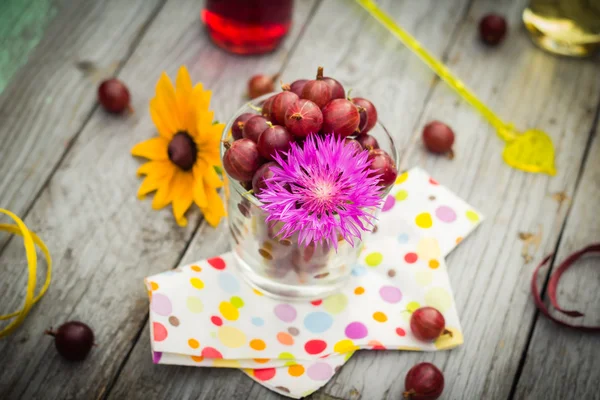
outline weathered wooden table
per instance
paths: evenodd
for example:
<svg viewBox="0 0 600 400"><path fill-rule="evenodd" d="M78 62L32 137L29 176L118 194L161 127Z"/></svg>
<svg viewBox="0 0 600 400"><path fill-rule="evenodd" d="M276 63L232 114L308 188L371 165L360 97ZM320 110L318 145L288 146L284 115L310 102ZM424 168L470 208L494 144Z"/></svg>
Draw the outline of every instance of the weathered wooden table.
<svg viewBox="0 0 600 400"><path fill-rule="evenodd" d="M136 201L138 161L130 157L129 148L155 132L146 107L162 70L173 76L182 63L189 67L194 81L201 81L213 91L212 107L222 121L241 105L248 76L279 71L286 81L311 75L317 65L376 102L380 116L396 137L404 167L419 165L487 215L486 222L447 259L465 336L465 344L456 350L434 353L360 352L312 399L400 399L406 371L418 361L432 361L444 371L446 379L445 399L598 399L600 382L600 337L560 328L538 314L530 298L529 283L533 267L545 254L556 251L559 258L600 238L600 127L600 67L598 59L578 60L553 57L532 46L519 20L527 0L381 0L383 8L441 58L497 112L520 127L538 127L550 133L557 148L557 177L528 174L506 167L501 158L502 143L480 117L447 88L422 63L350 0L298 0L294 27L284 44L274 53L260 57L237 57L215 48L204 33L199 18L202 0L39 0L28 2L10 0L0 3L0 206L19 214L49 245L56 265L51 289L16 333L0 341L0 399L135 398L271 399L280 397L235 370L158 366L151 364L147 299L141 278L189 262L227 251L225 223L215 230L204 223L197 210L190 212L187 228L177 227L169 210L152 211L149 202ZM600 323L599 259L589 258L564 277L559 294L561 303L585 311L584 324ZM12 311L22 305L26 274L21 240L0 237L0 312ZM80 364L64 363L43 330L73 318L93 325L99 346ZM109 116L96 105L96 87L101 79L115 74L129 85L136 114L124 117ZM455 160L426 155L418 138L423 124L432 119L444 120L458 132ZM487 49L477 40L477 20L491 10L508 17L511 32L501 48Z"/></svg>

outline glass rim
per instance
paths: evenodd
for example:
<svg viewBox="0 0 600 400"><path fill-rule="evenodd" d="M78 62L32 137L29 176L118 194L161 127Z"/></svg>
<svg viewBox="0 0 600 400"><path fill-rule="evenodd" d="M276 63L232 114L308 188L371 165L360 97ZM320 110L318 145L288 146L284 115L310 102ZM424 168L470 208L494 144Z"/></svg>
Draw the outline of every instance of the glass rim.
<svg viewBox="0 0 600 400"><path fill-rule="evenodd" d="M256 110L257 105L265 101L269 98L281 92L272 92L259 97L258 97L247 102L239 108L236 111L228 121L222 133L220 144L220 157L222 162L225 151L225 142L227 142L230 137L231 128L235 120L240 115L248 111L248 108ZM254 205L262 208L263 203L255 196L242 186L240 182L230 176L224 168L222 168L223 173L226 178L225 184L230 186ZM378 120L375 124L382 129L390 143L392 150L392 154L389 154L392 158L398 170L398 161L399 155L393 138L385 126ZM383 191L382 192L380 197L383 199L388 195L394 185L392 184Z"/></svg>

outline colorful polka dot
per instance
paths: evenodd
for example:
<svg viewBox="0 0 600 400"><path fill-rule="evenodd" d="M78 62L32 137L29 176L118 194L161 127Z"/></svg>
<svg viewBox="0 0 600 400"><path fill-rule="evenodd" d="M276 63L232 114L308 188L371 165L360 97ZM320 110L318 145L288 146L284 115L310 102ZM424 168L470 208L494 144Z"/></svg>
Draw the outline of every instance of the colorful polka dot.
<svg viewBox="0 0 600 400"><path fill-rule="evenodd" d="M344 353L354 351L358 349L359 347L355 345L353 341L349 339L343 339L339 341L334 345L334 351L338 353Z"/></svg>
<svg viewBox="0 0 600 400"><path fill-rule="evenodd" d="M400 201L404 201L408 196L408 192L405 190L399 190L395 195L395 200Z"/></svg>
<svg viewBox="0 0 600 400"><path fill-rule="evenodd" d="M373 319L378 322L382 323L387 321L388 318L387 317L385 313L378 311L373 314Z"/></svg>
<svg viewBox="0 0 600 400"><path fill-rule="evenodd" d="M431 283L433 279L433 275L432 271L428 270L420 270L415 273L415 280L418 285L422 286L426 286L430 284Z"/></svg>
<svg viewBox="0 0 600 400"><path fill-rule="evenodd" d="M228 321L233 321L237 320L239 316L239 312L237 308L232 305L231 303L223 301L224 302L221 302L219 306L219 310L225 319L230 320Z"/></svg>
<svg viewBox="0 0 600 400"><path fill-rule="evenodd" d="M409 235L405 233L404 233L397 235L397 240L400 244L404 244L408 243L409 239Z"/></svg>
<svg viewBox="0 0 600 400"><path fill-rule="evenodd" d="M395 184L400 184L406 181L408 177L408 172L405 172L401 174L396 178Z"/></svg>
<svg viewBox="0 0 600 400"><path fill-rule="evenodd" d="M201 267L200 267L197 265L193 265L189 268L193 271L196 272L200 272L202 271Z"/></svg>
<svg viewBox="0 0 600 400"><path fill-rule="evenodd" d="M288 304L278 304L274 309L275 314L281 321L286 322L290 322L294 321L297 315L297 313L296 309L292 306Z"/></svg>
<svg viewBox="0 0 600 400"><path fill-rule="evenodd" d="M361 276L366 274L367 273L367 269L363 266L358 264L354 266L351 272L352 275L355 276Z"/></svg>
<svg viewBox="0 0 600 400"><path fill-rule="evenodd" d="M277 341L283 345L290 346L294 344L294 340L292 336L288 333L284 332L279 332L277 335Z"/></svg>
<svg viewBox="0 0 600 400"><path fill-rule="evenodd" d="M289 329L288 327L288 333L290 333L290 335L295 336L299 335L299 333L300 333L298 329L294 327L290 327Z"/></svg>
<svg viewBox="0 0 600 400"><path fill-rule="evenodd" d="M373 252L369 254L368 254L365 259L366 264L371 267L375 267L379 265L382 261L383 259L383 255L379 252Z"/></svg>
<svg viewBox="0 0 600 400"><path fill-rule="evenodd" d="M362 295L365 291L366 290L362 287L360 286L355 288L354 293L357 295Z"/></svg>
<svg viewBox="0 0 600 400"><path fill-rule="evenodd" d="M193 296L188 296L186 300L186 306L189 311L196 314L202 312L203 310L203 303L200 298Z"/></svg>
<svg viewBox="0 0 600 400"><path fill-rule="evenodd" d="M231 297L230 302L235 308L241 308L244 306L244 302L243 301L240 297L236 296L232 296L234 297Z"/></svg>
<svg viewBox="0 0 600 400"><path fill-rule="evenodd" d="M192 349L196 349L200 346L199 342L195 339L192 338L188 340L188 344Z"/></svg>
<svg viewBox="0 0 600 400"><path fill-rule="evenodd" d="M294 360L295 358L293 354L288 352L283 352L278 355L278 357L279 359L284 360Z"/></svg>
<svg viewBox="0 0 600 400"><path fill-rule="evenodd" d="M221 343L225 346L229 348L238 348L242 346L246 343L246 337L244 333L240 330L234 327L228 326L221 326L218 331L218 338Z"/></svg>
<svg viewBox="0 0 600 400"><path fill-rule="evenodd" d="M226 265L225 261L220 257L215 257L207 260L208 264L212 266L214 268L218 270L222 270L225 269Z"/></svg>
<svg viewBox="0 0 600 400"><path fill-rule="evenodd" d="M295 364L288 367L288 374L293 377L298 377L303 375L305 371L304 367L303 366L299 364Z"/></svg>
<svg viewBox="0 0 600 400"><path fill-rule="evenodd" d="M219 351L212 347L206 347L202 350L201 354L203 357L210 358L223 358L222 354Z"/></svg>
<svg viewBox="0 0 600 400"><path fill-rule="evenodd" d="M200 278L194 277L190 279L190 282L194 288L199 289L203 289L204 287L204 283Z"/></svg>
<svg viewBox="0 0 600 400"><path fill-rule="evenodd" d="M429 178L429 182L433 185L439 185L439 183L435 180L433 178Z"/></svg>
<svg viewBox="0 0 600 400"><path fill-rule="evenodd" d="M318 362L308 367L307 371L307 375L313 380L320 381L325 381L331 378L334 372L332 367L328 363L322 362Z"/></svg>
<svg viewBox="0 0 600 400"><path fill-rule="evenodd" d="M440 264L437 260L433 259L431 260L430 260L428 264L431 269L436 269L438 268Z"/></svg>
<svg viewBox="0 0 600 400"><path fill-rule="evenodd" d="M399 288L398 288L394 286L384 286L380 288L379 293L382 299L386 302L394 304L400 302L402 298L402 294Z"/></svg>
<svg viewBox="0 0 600 400"><path fill-rule="evenodd" d="M435 214L437 218L443 222L448 223L455 221L457 217L455 211L449 207L447 206L440 206L435 210Z"/></svg>
<svg viewBox="0 0 600 400"><path fill-rule="evenodd" d="M223 322L221 318L217 316L213 316L211 317L211 321L214 325L218 326L222 326Z"/></svg>
<svg viewBox="0 0 600 400"><path fill-rule="evenodd" d="M155 293L152 298L151 305L151 310L157 314L162 316L166 316L170 315L172 311L172 307L171 302L168 297L163 294L159 293Z"/></svg>
<svg viewBox="0 0 600 400"><path fill-rule="evenodd" d="M328 312L335 315L340 313L345 310L348 304L348 300L347 296L343 293L338 293L333 295L326 298L323 305L324 309Z"/></svg>
<svg viewBox="0 0 600 400"><path fill-rule="evenodd" d="M253 376L259 380L262 381L267 381L271 379L275 376L276 372L275 368L266 368L264 369L255 369L253 372Z"/></svg>
<svg viewBox="0 0 600 400"><path fill-rule="evenodd" d="M405 330L402 328L398 327L397 329L396 327L396 331L395 329L397 335L401 337L404 337L406 334Z"/></svg>
<svg viewBox="0 0 600 400"><path fill-rule="evenodd" d="M408 252L410 253L405 254L404 259L407 263L411 264L416 262L418 258L417 254L412 252Z"/></svg>
<svg viewBox="0 0 600 400"><path fill-rule="evenodd" d="M259 327L264 325L264 320L262 318L258 317L253 317L251 320L252 324Z"/></svg>
<svg viewBox="0 0 600 400"><path fill-rule="evenodd" d="M253 360L257 363L261 364L269 362L271 360L268 358L254 358Z"/></svg>
<svg viewBox="0 0 600 400"><path fill-rule="evenodd" d="M159 285L155 282L151 281L150 284L151 290L154 290L155 291L159 289Z"/></svg>
<svg viewBox="0 0 600 400"><path fill-rule="evenodd" d="M372 340L368 342L368 345L371 346L371 350L386 350L386 349L382 344L382 343L376 340Z"/></svg>
<svg viewBox="0 0 600 400"><path fill-rule="evenodd" d="M381 211L384 212L386 212L392 209L395 203L395 200L393 196L389 195L388 195L384 203Z"/></svg>
<svg viewBox="0 0 600 400"><path fill-rule="evenodd" d="M361 339L367 336L368 334L368 330L366 326L362 323L357 321L351 323L347 325L345 329L345 336L351 339Z"/></svg>
<svg viewBox="0 0 600 400"><path fill-rule="evenodd" d="M437 259L441 257L441 251L439 243L436 238L429 237L420 239L417 245L416 252L420 258L426 260L433 259Z"/></svg>
<svg viewBox="0 0 600 400"><path fill-rule="evenodd" d="M239 292L240 287L239 282L236 277L229 273L225 272L218 275L218 283L220 288L226 292L231 294Z"/></svg>
<svg viewBox="0 0 600 400"><path fill-rule="evenodd" d="M318 299L320 300L315 300L310 302L312 305L317 306L321 305L322 304L322 300Z"/></svg>
<svg viewBox="0 0 600 400"><path fill-rule="evenodd" d="M153 362L154 364L158 364L160 361L162 357L162 352L153 352Z"/></svg>
<svg viewBox="0 0 600 400"><path fill-rule="evenodd" d="M409 313L412 313L419 308L420 308L420 303L415 301L412 301L408 303L406 308Z"/></svg>
<svg viewBox="0 0 600 400"><path fill-rule="evenodd" d="M166 339L168 335L168 332L165 326L160 323L156 322L153 322L153 340L157 342L158 342L162 341Z"/></svg>
<svg viewBox="0 0 600 400"><path fill-rule="evenodd" d="M322 333L326 331L331 327L333 323L333 319L328 313L322 312L312 312L304 317L304 325L309 332L316 333Z"/></svg>
<svg viewBox="0 0 600 400"><path fill-rule="evenodd" d="M179 326L180 322L178 318L175 316L170 316L168 319L169 323L173 326L175 327Z"/></svg>
<svg viewBox="0 0 600 400"><path fill-rule="evenodd" d="M191 356L191 359L196 362L202 362L204 359L204 357L202 356Z"/></svg>
<svg viewBox="0 0 600 400"><path fill-rule="evenodd" d="M466 213L466 218L472 222L478 222L479 220L479 215L475 212L471 210L468 210Z"/></svg>
<svg viewBox="0 0 600 400"><path fill-rule="evenodd" d="M437 309L442 313L449 309L452 304L452 299L450 295L447 290L441 287L437 287L429 290L425 295L425 304L426 304Z"/></svg>
<svg viewBox="0 0 600 400"><path fill-rule="evenodd" d="M221 368L240 368L241 366L240 361L236 360L215 359L214 358L212 366L214 367Z"/></svg>
<svg viewBox="0 0 600 400"><path fill-rule="evenodd" d="M250 341L250 347L255 350L260 351L264 350L266 347L266 345L264 341L260 339L254 339Z"/></svg>
<svg viewBox="0 0 600 400"><path fill-rule="evenodd" d="M415 218L415 222L418 227L425 229L431 228L433 224L433 222L430 214L426 212L420 214Z"/></svg>
<svg viewBox="0 0 600 400"><path fill-rule="evenodd" d="M263 293L257 290L258 289L253 289L253 292L258 296L263 296Z"/></svg>
<svg viewBox="0 0 600 400"><path fill-rule="evenodd" d="M310 340L306 342L304 347L306 352L311 355L315 355L320 353L324 351L328 345L322 340L314 339L316 340Z"/></svg>
<svg viewBox="0 0 600 400"><path fill-rule="evenodd" d="M458 244L464 239L461 237L457 237L455 241L456 244Z"/></svg>

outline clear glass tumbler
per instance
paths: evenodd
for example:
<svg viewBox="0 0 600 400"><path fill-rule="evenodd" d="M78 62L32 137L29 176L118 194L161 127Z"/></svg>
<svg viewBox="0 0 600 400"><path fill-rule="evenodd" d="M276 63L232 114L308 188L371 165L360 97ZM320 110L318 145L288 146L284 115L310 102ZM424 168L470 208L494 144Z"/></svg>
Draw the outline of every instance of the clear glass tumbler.
<svg viewBox="0 0 600 400"><path fill-rule="evenodd" d="M362 241L356 239L352 245L340 237L338 243L337 250L325 244L303 246L298 243L297 236L283 238L277 234L281 225L265 222L267 216L261 207L262 203L237 181L227 175L225 188L230 236L230 240L237 265L243 276L251 285L270 296L290 300L312 300L325 297L338 291L344 284L357 260L362 248ZM383 125L379 121L369 133L377 139L379 146L389 154L397 165L398 156L393 140ZM228 122L222 137L223 142L231 139L231 128L235 119L242 113L252 113L261 106L264 101L273 95L272 93L256 99L239 109ZM383 200L391 187L381 194ZM377 217L380 209L370 211ZM221 158L226 149L221 146ZM362 237L363 241L369 233L365 232Z"/></svg>

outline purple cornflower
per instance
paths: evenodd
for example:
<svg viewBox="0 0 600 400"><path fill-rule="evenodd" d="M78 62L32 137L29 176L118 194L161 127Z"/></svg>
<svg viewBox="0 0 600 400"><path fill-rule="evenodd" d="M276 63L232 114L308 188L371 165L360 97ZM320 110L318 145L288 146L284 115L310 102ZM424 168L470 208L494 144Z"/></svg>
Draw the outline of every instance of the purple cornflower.
<svg viewBox="0 0 600 400"><path fill-rule="evenodd" d="M273 176L265 181L267 187L257 196L263 203L262 209L268 214L267 221L275 223L279 221L283 223L280 233L285 239L298 232L298 241L306 246L312 242L320 243L325 242L337 249L338 234L353 245L353 238L361 239L361 233L373 226L373 211L379 204L381 187L377 185L379 178L369 172L368 151L357 152L353 146L346 146L343 139L330 135L325 138L312 134L305 141L302 147L294 142L283 158L279 153L274 158L282 168L272 168Z"/></svg>

